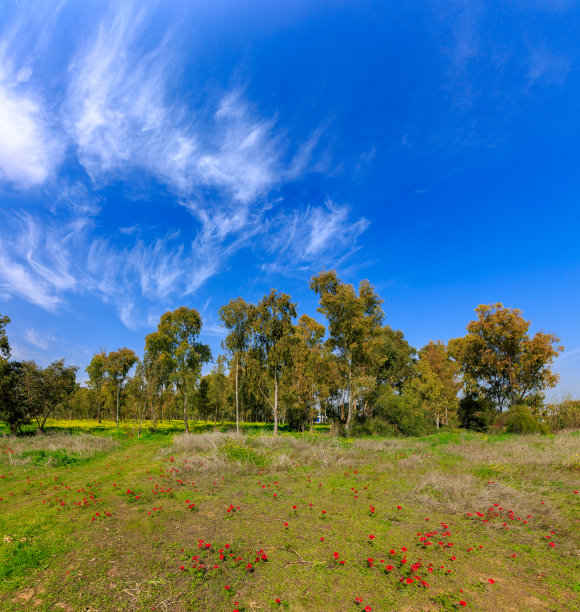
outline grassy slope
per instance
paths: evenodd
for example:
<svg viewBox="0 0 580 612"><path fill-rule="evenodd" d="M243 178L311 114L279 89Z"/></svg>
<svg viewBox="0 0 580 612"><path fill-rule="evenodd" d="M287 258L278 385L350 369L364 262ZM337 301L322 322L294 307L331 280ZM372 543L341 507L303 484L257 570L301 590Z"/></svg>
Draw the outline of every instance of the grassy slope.
<svg viewBox="0 0 580 612"><path fill-rule="evenodd" d="M2 610L45 609L84 610L250 610L254 609L325 610L416 610L461 609L484 610L579 610L579 501L578 488L580 436L576 433L543 438L447 434L412 440L375 439L341 440L321 435L237 437L221 433L176 437L157 434L138 439L120 437L116 445L87 444L86 453L48 436L44 455L37 439L0 442L1 451L12 444L13 453L0 454L0 605ZM257 551L264 551L268 561L256 560ZM417 574L429 587L412 578Z"/></svg>

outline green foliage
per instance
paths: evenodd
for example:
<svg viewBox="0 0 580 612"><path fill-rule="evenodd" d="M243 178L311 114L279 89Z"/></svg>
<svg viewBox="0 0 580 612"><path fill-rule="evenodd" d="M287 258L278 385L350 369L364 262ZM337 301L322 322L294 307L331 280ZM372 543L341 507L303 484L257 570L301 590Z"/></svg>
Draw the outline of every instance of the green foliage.
<svg viewBox="0 0 580 612"><path fill-rule="evenodd" d="M352 433L353 437L372 436L377 436L392 437L401 435L398 426L379 417L367 418L364 422L358 422L353 426Z"/></svg>
<svg viewBox="0 0 580 612"><path fill-rule="evenodd" d="M343 379L342 388L348 391L348 408L347 429L350 430L354 423L357 402L363 401L371 396L376 388L378 370L387 358L383 351L383 332L382 323L384 315L381 305L383 301L368 280L361 281L357 292L353 286L342 282L335 271L324 271L312 277L310 287L320 298L318 312L325 315L328 321L329 338L326 343L335 354L340 366L340 373Z"/></svg>
<svg viewBox="0 0 580 612"><path fill-rule="evenodd" d="M5 328L11 321L8 316L0 316L0 358L8 359L10 356L10 348L8 338L6 333Z"/></svg>
<svg viewBox="0 0 580 612"><path fill-rule="evenodd" d="M58 467L74 465L82 461L82 458L77 455L68 453L64 450L59 449L55 450L38 449L38 450L25 451L21 455L22 458L30 457L31 463L36 466L45 465L50 465L54 467Z"/></svg>
<svg viewBox="0 0 580 612"><path fill-rule="evenodd" d="M541 422L537 416L533 414L528 406L524 405L516 405L509 411L502 415L501 414L493 425L499 428L504 427L506 432L519 434L534 433L538 433L545 434L549 433L549 428L547 424Z"/></svg>
<svg viewBox="0 0 580 612"><path fill-rule="evenodd" d="M265 457L249 446L240 441L232 439L228 439L223 444L218 447L218 453L229 461L252 464L263 468L266 464Z"/></svg>
<svg viewBox="0 0 580 612"><path fill-rule="evenodd" d="M479 396L474 393L470 393L459 399L458 414L459 423L461 427L475 431L483 432L487 430L492 424L497 415L494 405L489 399Z"/></svg>
<svg viewBox="0 0 580 612"><path fill-rule="evenodd" d="M459 364L468 393L479 393L494 402L500 412L505 408L523 403L530 397L556 385L560 377L551 370L552 362L565 347L558 346L559 339L555 335L538 332L531 338L528 333L531 322L524 319L519 309L504 308L501 303L490 305L480 305L476 310L479 320L470 322L467 327L468 333L465 337L449 340L449 353Z"/></svg>
<svg viewBox="0 0 580 612"><path fill-rule="evenodd" d="M423 406L419 398L410 394L398 395L394 395L389 388L383 387L379 392L373 408L373 417L383 421L385 423L390 424L398 435L417 436L425 435L434 430L428 419Z"/></svg>
<svg viewBox="0 0 580 612"><path fill-rule="evenodd" d="M559 403L548 405L543 412L553 431L568 429L575 429L580 428L580 400L566 399Z"/></svg>

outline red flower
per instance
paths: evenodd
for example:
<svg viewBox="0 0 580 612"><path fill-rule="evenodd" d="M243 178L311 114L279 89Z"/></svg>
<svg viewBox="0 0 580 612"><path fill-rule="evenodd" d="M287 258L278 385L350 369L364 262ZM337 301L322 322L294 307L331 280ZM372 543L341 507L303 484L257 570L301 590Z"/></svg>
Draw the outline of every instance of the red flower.
<svg viewBox="0 0 580 612"><path fill-rule="evenodd" d="M356 597L355 599L355 603L358 604L362 603L363 599L360 597Z"/></svg>
<svg viewBox="0 0 580 612"><path fill-rule="evenodd" d="M371 612L372 608L371 607L367 605L364 609L365 611L366 612Z"/></svg>
<svg viewBox="0 0 580 612"><path fill-rule="evenodd" d="M467 604L468 603L462 600L458 603L462 606L466 606Z"/></svg>
<svg viewBox="0 0 580 612"><path fill-rule="evenodd" d="M339 554L338 552L334 552L333 555L335 559L338 559L339 558Z"/></svg>
<svg viewBox="0 0 580 612"><path fill-rule="evenodd" d="M278 604L282 603L280 602L282 601L278 598L274 601Z"/></svg>

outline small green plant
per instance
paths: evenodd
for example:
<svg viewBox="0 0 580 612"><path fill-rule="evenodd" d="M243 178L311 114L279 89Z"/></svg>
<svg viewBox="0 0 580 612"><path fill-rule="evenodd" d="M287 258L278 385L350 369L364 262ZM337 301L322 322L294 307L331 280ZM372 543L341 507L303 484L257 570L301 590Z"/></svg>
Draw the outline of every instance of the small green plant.
<svg viewBox="0 0 580 612"><path fill-rule="evenodd" d="M249 463L261 467L265 466L265 457L249 446L238 440L228 439L218 447L218 454L230 461L242 463Z"/></svg>

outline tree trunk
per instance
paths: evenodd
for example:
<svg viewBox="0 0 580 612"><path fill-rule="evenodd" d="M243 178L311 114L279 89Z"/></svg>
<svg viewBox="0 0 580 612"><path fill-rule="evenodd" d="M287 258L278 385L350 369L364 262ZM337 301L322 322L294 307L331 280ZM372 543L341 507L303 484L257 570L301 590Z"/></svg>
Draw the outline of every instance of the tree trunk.
<svg viewBox="0 0 580 612"><path fill-rule="evenodd" d="M187 395L185 391L183 394L183 415L185 427L185 431L189 434L189 430L187 414Z"/></svg>
<svg viewBox="0 0 580 612"><path fill-rule="evenodd" d="M118 383L117 387L116 416L116 425L118 429L119 427L119 405L120 387L120 383Z"/></svg>
<svg viewBox="0 0 580 612"><path fill-rule="evenodd" d="M314 425L313 421L314 417L314 411L316 406L315 399L314 387L314 383L312 383L312 389L311 400L312 402L310 410L310 432L313 433L314 431Z"/></svg>
<svg viewBox="0 0 580 612"><path fill-rule="evenodd" d="M239 410L238 387L238 361L239 357L237 353L236 355L236 373L235 377L236 393L236 426L237 434L239 434Z"/></svg>
<svg viewBox="0 0 580 612"><path fill-rule="evenodd" d="M276 375L275 378L275 385L274 408L274 428L273 435L276 436L278 431L278 383Z"/></svg>
<svg viewBox="0 0 580 612"><path fill-rule="evenodd" d="M351 372L349 368L348 387L348 392L349 396L348 401L348 414L346 426L347 432L350 434L352 428L353 418L355 403L353 399L351 379Z"/></svg>

